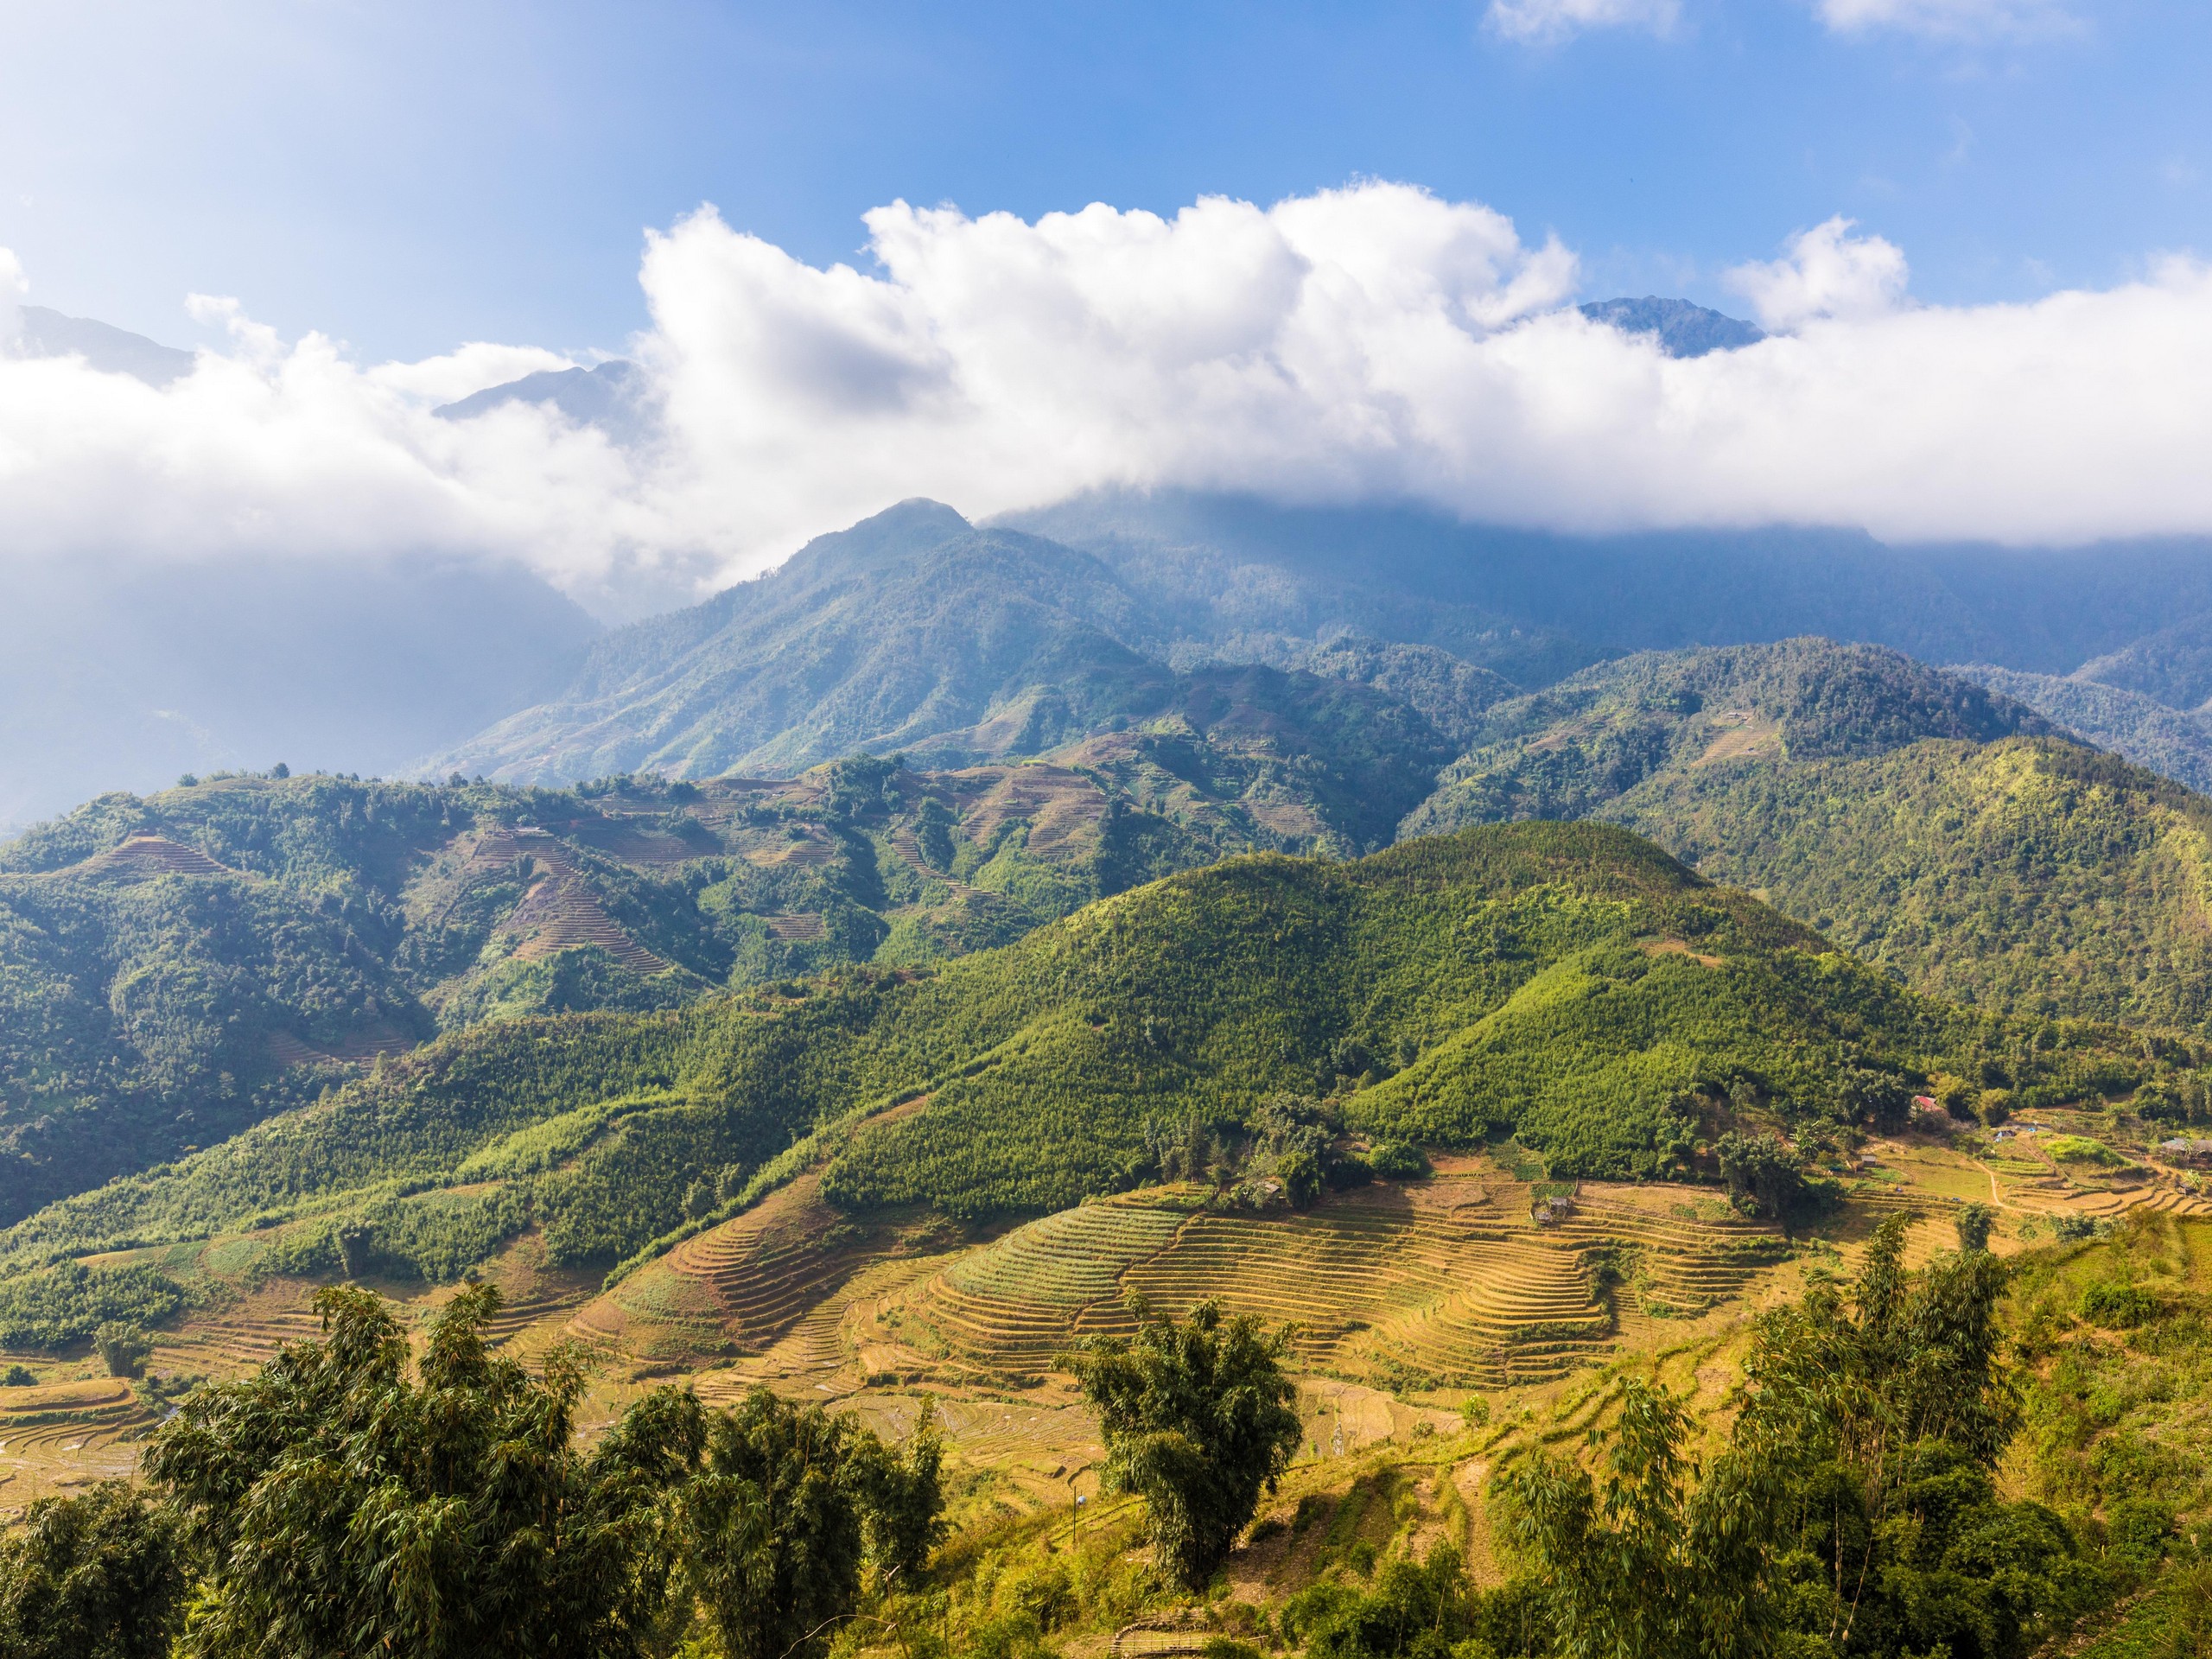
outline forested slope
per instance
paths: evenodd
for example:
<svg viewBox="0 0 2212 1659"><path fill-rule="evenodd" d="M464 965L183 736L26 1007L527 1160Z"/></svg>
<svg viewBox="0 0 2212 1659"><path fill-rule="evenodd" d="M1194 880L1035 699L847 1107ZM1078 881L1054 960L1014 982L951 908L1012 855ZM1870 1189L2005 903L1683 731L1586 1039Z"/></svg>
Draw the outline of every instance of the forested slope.
<svg viewBox="0 0 2212 1659"><path fill-rule="evenodd" d="M830 980L648 1015L589 1014L460 1031L219 1147L51 1207L8 1232L3 1246L20 1268L85 1250L245 1231L270 1265L455 1273L525 1225L540 1226L554 1259L607 1263L742 1204L806 1135L835 1201L860 1209L918 1204L965 1217L1057 1208L1145 1179L1179 1124L1246 1122L1268 1096L1332 1097L1352 1129L1465 1146L1516 1133L1560 1174L1710 1173L1708 1139L1726 1124L1838 1125L1894 1115L1934 1072L2007 1086L2023 1103L2125 1090L2191 1058L2112 1029L1980 1015L1915 995L1742 893L1707 884L1643 841L1602 825L1527 824L1476 830L1342 864L1263 855L1234 860L1103 900L1007 946L918 975L858 969Z"/></svg>
<svg viewBox="0 0 2212 1659"><path fill-rule="evenodd" d="M120 1173L208 1145L320 1088L331 1071L480 1020L598 1008L644 1010L855 961L912 965L1010 941L1039 923L1156 876L1255 849L1351 853L1382 843L1429 787L1451 745L1414 706L1344 679L1249 665L1170 677L1158 708L1042 763L921 772L882 758L845 761L782 781L619 779L565 791L266 776L221 776L143 798L108 795L0 849L0 1222ZM1432 676L1424 699L1448 708L1453 683Z"/></svg>
<svg viewBox="0 0 2212 1659"><path fill-rule="evenodd" d="M1795 767L1711 768L1656 778L1613 803L1605 814L1675 849L1712 878L1759 887L1774 904L1820 926L1839 943L1937 995L2024 1011L2086 1015L2206 1033L2212 1018L2212 802L2122 760L2053 740L2015 740L1986 746L1934 741L1866 760L1815 761Z"/></svg>
<svg viewBox="0 0 2212 1659"><path fill-rule="evenodd" d="M2071 733L2201 793L2212 789L2212 723L2201 713L2173 708L2139 692L2078 677L2032 674L1983 664L1965 664L1948 670L2027 705Z"/></svg>
<svg viewBox="0 0 2212 1659"><path fill-rule="evenodd" d="M1741 885L1930 994L1998 1008L2120 1020L2202 1033L2212 1027L2212 805L2163 776L2077 744L2018 701L1876 648L1810 641L1627 658L1489 710L1474 748L1445 771L1438 792L1406 822L1409 834L1464 823L1546 816L1595 817L1635 828L1716 880Z"/></svg>

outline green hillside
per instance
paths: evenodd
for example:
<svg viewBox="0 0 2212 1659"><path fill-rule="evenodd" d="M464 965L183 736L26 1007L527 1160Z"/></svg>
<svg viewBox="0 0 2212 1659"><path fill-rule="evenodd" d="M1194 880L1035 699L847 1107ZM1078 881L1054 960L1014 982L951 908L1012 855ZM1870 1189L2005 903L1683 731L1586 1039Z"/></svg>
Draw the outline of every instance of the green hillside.
<svg viewBox="0 0 2212 1659"><path fill-rule="evenodd" d="M417 785L325 777L222 777L146 797L108 795L0 849L0 1222L118 1173L205 1147L314 1092L346 1067L482 1020L606 1008L642 1011L856 961L910 966L1013 940L1039 923L1154 877L1254 849L1353 854L1386 842L1451 749L1409 704L1340 678L1247 666L1170 677L1173 699L1044 763L921 772L884 759L841 762L785 781L624 779L559 791L480 784Z"/></svg>
<svg viewBox="0 0 2212 1659"><path fill-rule="evenodd" d="M1675 849L1710 877L1758 887L1776 906L1813 922L1839 943L1937 995L2022 1011L2085 1015L2202 1033L2212 1032L2212 802L2119 759L2057 741L2022 739L1981 746L1934 741L1866 760L1815 761L1799 767L1718 767L1657 777L1610 805L1605 814Z"/></svg>
<svg viewBox="0 0 2212 1659"><path fill-rule="evenodd" d="M2212 791L2212 722L2200 711L2184 711L2138 692L2079 677L2034 674L1981 664L1965 664L1948 671L2026 705L2071 733L2199 792Z"/></svg>
<svg viewBox="0 0 2212 1659"><path fill-rule="evenodd" d="M1929 737L1986 741L2005 735L2053 733L2051 724L2021 704L1880 647L1805 638L1773 645L1638 654L1592 667L1550 688L1491 708L1464 754L1441 774L1436 793L1405 822L1406 834L1427 834L1467 823L1517 818L1586 817L1658 773L1756 759L1789 762L1879 753Z"/></svg>
<svg viewBox="0 0 2212 1659"><path fill-rule="evenodd" d="M1054 1209L1160 1173L1161 1149L1200 1123L1230 1144L1266 1112L1338 1113L1351 1133L1472 1146L1513 1135L1558 1175L1712 1174L1712 1138L1730 1124L1821 1132L1903 1110L1910 1088L1936 1071L2006 1085L2022 1104L2126 1090L2187 1058L2109 1028L1979 1015L1918 996L1742 893L1709 885L1645 842L1604 825L1491 827L1402 847L1349 864L1256 855L1172 878L1093 905L1011 945L919 973L870 969L659 1014L579 1015L459 1031L216 1147L47 1208L0 1238L20 1271L67 1255L233 1234L264 1268L456 1273L527 1225L538 1227L553 1261L607 1264L734 1211L803 1160L828 1160L824 1192L849 1209L923 1204L959 1217Z"/></svg>
<svg viewBox="0 0 2212 1659"><path fill-rule="evenodd" d="M1406 822L1408 832L1541 814L1601 818L1646 835L1714 880L1741 885L1927 993L1999 1009L2119 1020L2202 1033L2212 1025L2212 938L2204 918L2212 863L2204 835L2212 807L2164 777L2054 735L2050 722L2007 696L1874 648L1796 640L1773 646L1643 655L1587 671L1555 688L1492 708L1481 741L1444 772L1438 792Z"/></svg>

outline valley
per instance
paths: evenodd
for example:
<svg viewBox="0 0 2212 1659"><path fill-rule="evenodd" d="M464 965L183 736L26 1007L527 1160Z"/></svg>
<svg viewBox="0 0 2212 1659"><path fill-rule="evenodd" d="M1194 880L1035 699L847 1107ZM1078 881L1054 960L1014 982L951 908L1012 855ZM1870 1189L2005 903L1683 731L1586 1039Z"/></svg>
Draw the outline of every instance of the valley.
<svg viewBox="0 0 2212 1659"><path fill-rule="evenodd" d="M1091 553L965 522L925 502L817 544L786 576L601 642L580 687L439 760L443 783L234 772L92 802L0 848L0 1500L7 1509L128 1475L178 1401L323 1336L317 1293L348 1282L387 1298L418 1355L454 1298L493 1287L493 1351L542 1370L582 1363L578 1421L594 1444L671 1382L734 1408L756 1389L850 1413L895 1443L932 1415L946 1441L943 1618L1081 1655L1293 1644L1303 1611L1450 1545L1482 1595L1516 1595L1527 1565L1501 1482L1620 1423L1635 1385L1675 1389L1703 1447L1722 1445L1774 1321L1871 1262L1895 1223L1906 1272L1948 1272L1982 1216L2017 1287L2004 1308L2027 1424L1999 1472L2005 1501L2047 1503L2088 1550L2115 1548L2132 1480L2184 1527L2208 1510L2196 1324L2212 1304L2211 822L2183 782L2085 742L2069 710L2185 774L2189 713L2190 655L2169 640L2101 657L2076 677L1931 668L1885 648L1824 639L1589 655L1472 610L1428 637L1225 626L1224 591L1160 598L1156 545L1093 537ZM1067 1357L1215 1304L1286 1331L1299 1448L1212 1595L1176 1598L1143 1575L1139 1507L1101 1483L1109 1451ZM1304 588L1275 618L1314 625L1326 593Z"/></svg>

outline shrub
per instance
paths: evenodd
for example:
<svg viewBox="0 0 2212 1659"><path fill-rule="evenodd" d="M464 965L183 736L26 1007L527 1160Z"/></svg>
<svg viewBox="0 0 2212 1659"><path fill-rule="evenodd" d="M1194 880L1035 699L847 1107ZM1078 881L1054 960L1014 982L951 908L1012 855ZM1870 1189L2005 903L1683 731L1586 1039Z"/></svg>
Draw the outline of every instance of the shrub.
<svg viewBox="0 0 2212 1659"><path fill-rule="evenodd" d="M2153 1294L2133 1285L2098 1281L2084 1288L2080 1304L2083 1319L2110 1329L2133 1328L2154 1318L2159 1304Z"/></svg>
<svg viewBox="0 0 2212 1659"><path fill-rule="evenodd" d="M1425 1178L1433 1172L1427 1155L1417 1146L1404 1141L1385 1141L1372 1147L1366 1160L1377 1178L1387 1180L1402 1181Z"/></svg>
<svg viewBox="0 0 2212 1659"><path fill-rule="evenodd" d="M94 1333L93 1347L111 1376L136 1378L142 1376L152 1346L144 1332L136 1325L119 1321L104 1322Z"/></svg>

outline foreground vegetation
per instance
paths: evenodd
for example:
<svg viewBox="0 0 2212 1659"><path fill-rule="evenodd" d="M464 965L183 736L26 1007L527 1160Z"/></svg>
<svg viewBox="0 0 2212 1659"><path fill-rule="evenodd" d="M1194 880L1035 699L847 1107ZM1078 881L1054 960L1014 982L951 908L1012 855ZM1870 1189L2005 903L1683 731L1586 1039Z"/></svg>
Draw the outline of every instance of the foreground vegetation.
<svg viewBox="0 0 2212 1659"><path fill-rule="evenodd" d="M944 1449L928 1416L898 1446L843 1418L756 1389L721 1410L675 1387L651 1389L588 1446L574 1433L582 1372L565 1349L529 1370L484 1344L493 1295L466 1291L434 1318L416 1361L385 1305L351 1287L323 1293L324 1332L238 1383L202 1386L150 1442L143 1494L118 1484L38 1504L0 1547L0 1652L14 1656L346 1653L968 1656L1039 1659L1125 1625L1183 1632L1178 1650L1231 1656L1293 1649L1328 1659L1714 1659L1728 1655L2023 1659L2085 1640L2105 1659L2193 1655L2212 1611L2212 1582L2192 1540L2208 1502L2202 1427L2201 1227L2144 1217L2102 1243L2047 1247L2011 1265L1987 1252L1987 1217L1964 1212L1957 1247L1909 1268L1904 1216L1882 1224L1847 1275L1822 1269L1748 1322L1725 1395L1670 1387L1667 1355L1638 1356L1560 1400L1550 1428L1524 1408L1497 1424L1474 1395L1459 1433L1292 1464L1300 1435L1279 1333L1205 1305L1185 1322L1142 1316L1134 1339L1094 1339L1067 1357L1105 1434L1105 1491L1130 1494L1079 1535L1050 1516L945 1533Z"/></svg>

